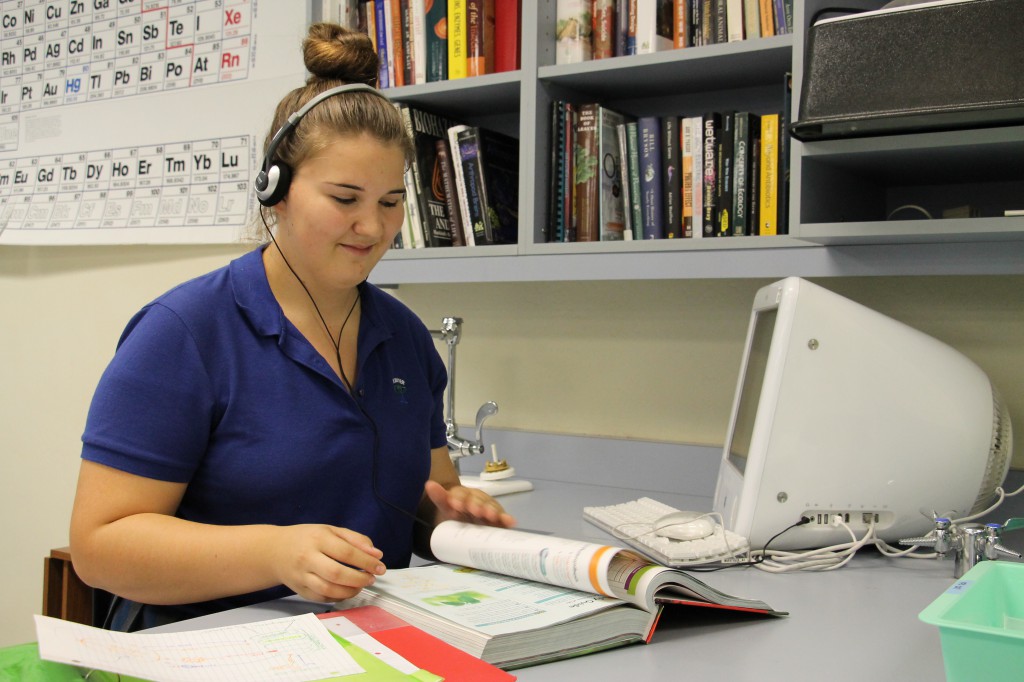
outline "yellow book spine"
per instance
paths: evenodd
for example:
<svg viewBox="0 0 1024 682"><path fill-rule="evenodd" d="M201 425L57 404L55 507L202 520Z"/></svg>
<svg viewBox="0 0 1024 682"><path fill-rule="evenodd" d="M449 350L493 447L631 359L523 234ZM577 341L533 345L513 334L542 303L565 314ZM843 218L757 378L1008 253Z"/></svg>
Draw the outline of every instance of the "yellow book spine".
<svg viewBox="0 0 1024 682"><path fill-rule="evenodd" d="M761 116L760 192L759 199L759 235L778 235L778 181L779 155L778 143L780 115L776 114L770 114Z"/></svg>
<svg viewBox="0 0 1024 682"><path fill-rule="evenodd" d="M448 15L447 20L448 68L448 76L449 80L468 77L467 46L468 48L467 11L466 0L447 0Z"/></svg>

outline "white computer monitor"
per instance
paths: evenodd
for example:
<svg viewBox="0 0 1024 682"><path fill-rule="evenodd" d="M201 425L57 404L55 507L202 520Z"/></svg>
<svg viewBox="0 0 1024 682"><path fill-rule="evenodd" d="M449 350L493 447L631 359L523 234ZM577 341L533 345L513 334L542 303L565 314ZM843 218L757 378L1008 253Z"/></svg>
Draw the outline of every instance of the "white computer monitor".
<svg viewBox="0 0 1024 682"><path fill-rule="evenodd" d="M850 541L850 532L831 523L836 513L858 534L867 531L873 519L878 537L889 542L921 535L934 526L930 514L965 516L990 504L1010 465L1012 432L1009 417L988 377L975 363L947 345L908 326L810 282L792 277L761 288L755 296L737 387L721 461L713 506L729 529L749 538L752 549L760 549L778 533L807 516L812 522L790 529L771 542L771 549L819 548Z"/></svg>

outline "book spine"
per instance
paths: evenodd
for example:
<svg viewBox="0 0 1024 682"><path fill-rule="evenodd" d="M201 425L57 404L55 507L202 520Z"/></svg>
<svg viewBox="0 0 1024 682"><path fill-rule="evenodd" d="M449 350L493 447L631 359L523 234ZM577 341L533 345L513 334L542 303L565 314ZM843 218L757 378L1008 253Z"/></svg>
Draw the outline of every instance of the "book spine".
<svg viewBox="0 0 1024 682"><path fill-rule="evenodd" d="M750 156L751 136L751 127L756 117L748 112L737 112L734 119L734 152L733 175L732 228L732 234L736 236L750 235L751 231L749 212L749 196L751 160Z"/></svg>
<svg viewBox="0 0 1024 682"><path fill-rule="evenodd" d="M693 235L693 211L694 207L693 196L693 172L694 150L692 138L692 128L693 122L691 117L685 117L681 120L680 131L680 145L682 156L682 237L691 239Z"/></svg>
<svg viewBox="0 0 1024 682"><path fill-rule="evenodd" d="M628 49L629 25L629 0L616 0L615 9L615 56L624 56L629 54Z"/></svg>
<svg viewBox="0 0 1024 682"><path fill-rule="evenodd" d="M702 45L711 45L715 43L716 33L716 7L715 0L693 0L701 4L701 27Z"/></svg>
<svg viewBox="0 0 1024 682"><path fill-rule="evenodd" d="M480 128L478 132L478 161L482 180L481 191L481 199L484 211L485 228L489 232L493 244L517 244L518 233L519 143L517 139L491 130Z"/></svg>
<svg viewBox="0 0 1024 682"><path fill-rule="evenodd" d="M761 117L760 188L759 206L760 204L759 234L769 236L778 234L778 215L777 211L778 191L778 154L779 114L766 114Z"/></svg>
<svg viewBox="0 0 1024 682"><path fill-rule="evenodd" d="M445 0L431 0L426 6L426 23L425 27L426 41L426 82L434 82L447 80L448 76L447 15L447 5Z"/></svg>
<svg viewBox="0 0 1024 682"><path fill-rule="evenodd" d="M485 0L466 0L466 32L467 36L466 51L467 76L472 77L487 74L487 67L484 37L485 21Z"/></svg>
<svg viewBox="0 0 1024 682"><path fill-rule="evenodd" d="M441 176L442 188L445 200L445 204L452 241L452 246L465 246L465 241L461 220L461 212L458 205L458 199L454 168L449 144L447 138L442 138L435 141L436 153Z"/></svg>
<svg viewBox="0 0 1024 682"><path fill-rule="evenodd" d="M592 18L589 0L558 0L556 10L556 64L570 64L583 62L592 59Z"/></svg>
<svg viewBox="0 0 1024 682"><path fill-rule="evenodd" d="M753 39L761 37L761 28L759 0L743 0L744 36L747 39Z"/></svg>
<svg viewBox="0 0 1024 682"><path fill-rule="evenodd" d="M448 79L453 80L467 77L467 10L466 6L467 0L447 0L447 35L448 57Z"/></svg>
<svg viewBox="0 0 1024 682"><path fill-rule="evenodd" d="M563 181L565 170L564 144L565 134L565 101L556 100L552 102L551 117L551 153L550 170L551 176L550 187L549 218L544 229L545 241L563 242L565 229L563 207L564 188Z"/></svg>
<svg viewBox="0 0 1024 682"><path fill-rule="evenodd" d="M465 125L457 125L448 128L447 132L456 185L456 193L458 200L458 206L460 214L460 220L463 226L463 235L467 246L476 246L474 233L471 226L465 175L458 138L459 133L469 127Z"/></svg>
<svg viewBox="0 0 1024 682"><path fill-rule="evenodd" d="M577 226L576 221L576 197L574 177L575 171L575 161L574 156L576 129L578 114L575 104L567 101L565 109L565 128L566 134L564 142L565 172L563 179L564 189L565 242L575 242Z"/></svg>
<svg viewBox="0 0 1024 682"><path fill-rule="evenodd" d="M688 0L673 0L673 47L677 49L690 46L690 17L689 4Z"/></svg>
<svg viewBox="0 0 1024 682"><path fill-rule="evenodd" d="M370 38L373 45L374 52L377 53L377 40L376 25L375 0L368 0L362 4L363 10L362 15L366 20L365 32Z"/></svg>
<svg viewBox="0 0 1024 682"><path fill-rule="evenodd" d="M391 58L388 48L390 41L388 26L390 22L388 18L389 14L387 10L386 0L374 0L374 24L376 36L376 45L379 62L378 73L378 84L381 89L391 87L390 71Z"/></svg>
<svg viewBox="0 0 1024 682"><path fill-rule="evenodd" d="M704 46L703 25L703 0L687 0L690 7L690 24L689 33L691 46Z"/></svg>
<svg viewBox="0 0 1024 682"><path fill-rule="evenodd" d="M719 44L728 42L728 27L727 4L727 0L714 0L715 22L714 43Z"/></svg>
<svg viewBox="0 0 1024 682"><path fill-rule="evenodd" d="M630 159L626 123L623 121L616 126L616 134L619 147L619 164L618 169L620 186L622 191L623 221L623 239L630 241L633 237L632 200L632 191L630 177Z"/></svg>
<svg viewBox="0 0 1024 682"><path fill-rule="evenodd" d="M727 38L728 42L740 41L744 39L744 0L726 0L727 30Z"/></svg>
<svg viewBox="0 0 1024 682"><path fill-rule="evenodd" d="M637 3L636 40L636 54L643 54L669 50L673 47L672 0L645 0Z"/></svg>
<svg viewBox="0 0 1024 682"><path fill-rule="evenodd" d="M468 212L468 230L472 232L475 245L482 245L494 244L493 235L488 229L485 213L483 194L483 183L482 170L479 158L479 128L469 126L457 134L457 140L462 168Z"/></svg>
<svg viewBox="0 0 1024 682"><path fill-rule="evenodd" d="M517 71L520 67L520 52L521 0L498 0L495 5L495 72Z"/></svg>
<svg viewBox="0 0 1024 682"><path fill-rule="evenodd" d="M785 34L791 32L786 22L786 15L785 11L784 0L773 0L776 31L777 34Z"/></svg>
<svg viewBox="0 0 1024 682"><path fill-rule="evenodd" d="M639 0L627 0L627 7L628 17L627 22L626 55L633 55L637 54L637 13Z"/></svg>
<svg viewBox="0 0 1024 682"><path fill-rule="evenodd" d="M633 230L633 239L638 240L643 238L642 196L640 182L639 132L637 122L631 121L626 124L629 182L631 223Z"/></svg>
<svg viewBox="0 0 1024 682"><path fill-rule="evenodd" d="M779 173L778 230L779 234L789 234L790 203L789 198L791 166L790 156L791 152L790 136L788 132L792 103L792 74L787 72L784 77L784 92L783 109L780 116L779 125Z"/></svg>
<svg viewBox="0 0 1024 682"><path fill-rule="evenodd" d="M599 147L600 151L599 164L600 181L599 192L599 236L602 241L623 241L626 225L624 195L621 171L623 158L620 147L617 130L619 125L624 123L624 115L602 106L599 110L598 130L600 137Z"/></svg>
<svg viewBox="0 0 1024 682"><path fill-rule="evenodd" d="M576 240L580 242L599 241L600 237L598 222L599 151L597 122L599 105L594 103L587 103L579 106L574 153L574 181L576 197Z"/></svg>
<svg viewBox="0 0 1024 682"><path fill-rule="evenodd" d="M483 43L484 65L484 73L494 73L495 55L496 0L483 0Z"/></svg>
<svg viewBox="0 0 1024 682"><path fill-rule="evenodd" d="M662 148L662 164L661 169L663 188L662 198L663 208L663 227L665 237L672 239L681 237L683 233L682 226L682 197L681 150L679 146L679 117L670 115L661 118L662 130L661 136Z"/></svg>
<svg viewBox="0 0 1024 682"><path fill-rule="evenodd" d="M693 210L693 223L692 234L693 238L701 238L703 233L703 120L701 116L689 117L690 123L690 141L693 152L692 171L693 188L692 192Z"/></svg>
<svg viewBox="0 0 1024 682"><path fill-rule="evenodd" d="M425 0L410 0L409 11L412 37L411 41L413 57L413 79L411 84L421 84L426 82L427 51L426 42L426 15Z"/></svg>
<svg viewBox="0 0 1024 682"><path fill-rule="evenodd" d="M717 181L718 163L718 140L721 129L721 115L716 112L708 112L702 118L702 130L703 188L702 194L703 206L702 215L704 236L716 236L718 231Z"/></svg>
<svg viewBox="0 0 1024 682"><path fill-rule="evenodd" d="M388 0L390 7L390 30L389 35L392 41L391 45L392 65L393 72L392 77L393 87L400 87L406 85L406 75L408 67L406 51L407 41L407 32L405 28L405 19L408 15L408 0Z"/></svg>
<svg viewBox="0 0 1024 682"><path fill-rule="evenodd" d="M774 9L772 0L759 0L761 29L760 33L763 38L776 35L774 16Z"/></svg>
<svg viewBox="0 0 1024 682"><path fill-rule="evenodd" d="M760 171L761 167L760 158L761 147L760 136L760 120L758 120L756 130L752 130L752 137L750 153L751 164L750 173L750 187L748 195L749 199L750 235L755 236L760 234L759 224L760 210Z"/></svg>
<svg viewBox="0 0 1024 682"><path fill-rule="evenodd" d="M734 112L727 112L722 114L722 128L718 140L718 159L719 169L716 175L716 187L718 211L717 236L732 236L733 167L734 159Z"/></svg>
<svg viewBox="0 0 1024 682"><path fill-rule="evenodd" d="M615 0L593 0L592 9L592 59L603 59L615 56Z"/></svg>
<svg viewBox="0 0 1024 682"><path fill-rule="evenodd" d="M660 139L661 133L661 124L658 117L638 117L641 206L643 233L643 239L656 239L663 238L665 234L662 197L661 154L662 147Z"/></svg>

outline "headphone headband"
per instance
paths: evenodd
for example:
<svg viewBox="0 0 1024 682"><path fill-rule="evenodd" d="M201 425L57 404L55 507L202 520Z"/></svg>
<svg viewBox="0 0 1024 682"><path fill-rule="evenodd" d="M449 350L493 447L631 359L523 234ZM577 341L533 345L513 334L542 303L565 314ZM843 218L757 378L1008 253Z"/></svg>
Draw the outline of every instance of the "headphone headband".
<svg viewBox="0 0 1024 682"><path fill-rule="evenodd" d="M334 87L315 96L299 109L290 115L282 126L274 135L268 145L263 163L254 183L256 196L263 206L272 206L279 202L287 193L291 175L291 171L286 164L274 162L274 157L277 149L287 135L291 133L307 113L325 99L348 92L369 92L389 102L389 98L376 88L365 83L354 83Z"/></svg>

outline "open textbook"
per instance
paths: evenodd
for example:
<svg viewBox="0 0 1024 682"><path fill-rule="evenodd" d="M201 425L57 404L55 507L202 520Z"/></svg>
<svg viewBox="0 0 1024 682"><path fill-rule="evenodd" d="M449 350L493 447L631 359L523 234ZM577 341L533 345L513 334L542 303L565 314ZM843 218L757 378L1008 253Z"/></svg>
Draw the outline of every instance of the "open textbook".
<svg viewBox="0 0 1024 682"><path fill-rule="evenodd" d="M372 603L439 638L500 668L511 669L637 642L649 642L664 606L675 604L727 609L774 616L785 615L763 602L728 595L678 569L662 567L627 549L526 532L448 521L438 525L431 536L431 550L441 563L390 571L352 599L337 604L340 609Z"/></svg>

